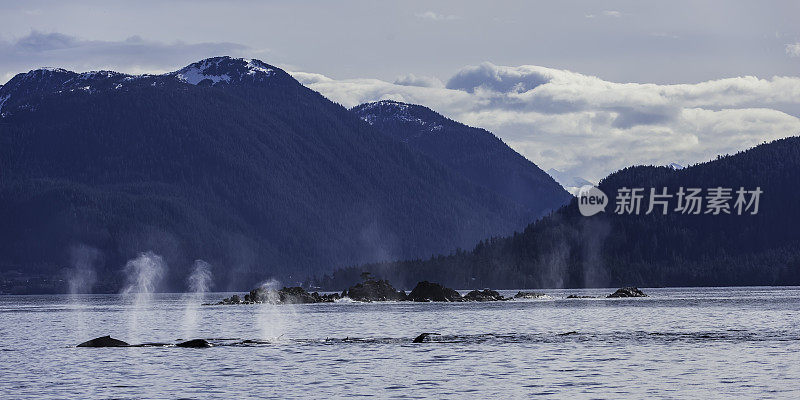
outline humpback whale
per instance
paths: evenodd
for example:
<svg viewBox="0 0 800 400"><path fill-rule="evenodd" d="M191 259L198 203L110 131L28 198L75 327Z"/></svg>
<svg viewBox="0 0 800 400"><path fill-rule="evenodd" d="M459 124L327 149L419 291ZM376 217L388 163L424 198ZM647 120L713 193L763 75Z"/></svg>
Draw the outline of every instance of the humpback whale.
<svg viewBox="0 0 800 400"><path fill-rule="evenodd" d="M205 348L212 347L212 345L207 341L203 339L192 339L194 340L190 340L176 344L177 347L194 348Z"/></svg>
<svg viewBox="0 0 800 400"><path fill-rule="evenodd" d="M130 345L123 341L116 339L112 338L108 335L89 340L76 346L79 347L125 347Z"/></svg>
<svg viewBox="0 0 800 400"><path fill-rule="evenodd" d="M414 339L412 343L422 343L431 335L440 335L437 333L422 333Z"/></svg>

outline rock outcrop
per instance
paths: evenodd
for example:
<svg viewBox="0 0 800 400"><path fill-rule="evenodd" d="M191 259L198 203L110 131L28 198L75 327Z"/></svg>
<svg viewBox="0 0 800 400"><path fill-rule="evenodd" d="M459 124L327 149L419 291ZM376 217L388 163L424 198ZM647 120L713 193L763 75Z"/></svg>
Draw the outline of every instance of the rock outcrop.
<svg viewBox="0 0 800 400"><path fill-rule="evenodd" d="M545 295L544 293L532 292L528 292L518 291L513 297L513 298L518 299L534 299L544 297Z"/></svg>
<svg viewBox="0 0 800 400"><path fill-rule="evenodd" d="M339 299L346 297L355 301L369 302L376 301L405 301L428 302L496 301L511 300L501 295L496 291L488 289L480 290L473 290L463 297L456 290L428 281L419 282L409 294L396 289L386 280L372 278L370 274L366 273L361 275L363 281L345 290L341 294L335 293L322 295L317 292L309 293L301 287L285 287L279 290L263 286L252 290L242 297L234 295L215 304L254 304L258 303L281 304L300 304L333 302ZM543 294L530 292L518 292L515 298L534 298L543 296Z"/></svg>
<svg viewBox="0 0 800 400"><path fill-rule="evenodd" d="M502 301L507 299L501 295L496 291L488 289L484 289L483 291L473 290L471 291L463 297L463 301L478 301L482 302L487 301Z"/></svg>
<svg viewBox="0 0 800 400"><path fill-rule="evenodd" d="M378 280L367 278L361 283L355 285L346 290L342 293L342 297L348 297L353 300L360 301L401 301L406 300L406 293L395 289L387 280Z"/></svg>
<svg viewBox="0 0 800 400"><path fill-rule="evenodd" d="M613 293L607 296L607 298L619 298L640 297L646 297L648 296L639 289L635 287L625 287L619 289Z"/></svg>
<svg viewBox="0 0 800 400"><path fill-rule="evenodd" d="M317 292L309 293L304 289L300 287L285 287L279 290L262 286L252 290L242 298L236 295L224 299L216 304L253 304L258 303L281 304L300 304L315 303L332 302L341 297L337 294L331 294L321 295Z"/></svg>
<svg viewBox="0 0 800 400"><path fill-rule="evenodd" d="M411 301L420 302L429 302L433 301L444 302L452 302L463 301L462 297L458 292L453 289L447 288L437 283L432 283L427 281L423 281L418 283L412 291L408 294L407 299Z"/></svg>

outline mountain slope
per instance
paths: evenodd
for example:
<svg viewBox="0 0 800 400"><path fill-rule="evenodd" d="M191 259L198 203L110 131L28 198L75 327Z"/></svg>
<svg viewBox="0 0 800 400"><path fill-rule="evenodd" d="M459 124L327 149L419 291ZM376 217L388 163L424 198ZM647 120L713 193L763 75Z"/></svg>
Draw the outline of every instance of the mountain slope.
<svg viewBox="0 0 800 400"><path fill-rule="evenodd" d="M605 212L586 218L579 213L576 199L555 213L529 225L521 234L482 241L469 252L461 251L429 259L366 265L338 270L333 276L325 276L320 283L326 287L338 287L364 270L401 287L408 287L418 280L434 280L452 287L476 288L489 287L508 288L537 287L689 286L763 285L800 285L800 196L800 136L761 145L740 153L678 170L671 167L630 167L614 173L602 181L598 187L610 198ZM680 188L703 188L703 196L708 196L707 188L732 188L731 215L693 214L676 213L677 197L669 199L669 212L663 216L659 206L654 213L647 215L650 188L676 195ZM640 215L615 214L617 198L620 188L645 188ZM736 191L742 187L749 190L762 190L758 213L740 215L735 211Z"/></svg>
<svg viewBox="0 0 800 400"><path fill-rule="evenodd" d="M352 109L358 116L380 131L441 162L469 180L521 205L531 212L531 221L563 205L570 200L569 194L552 178L533 163L516 152L491 133L483 129L470 127L447 118L423 106L386 100L359 105Z"/></svg>
<svg viewBox="0 0 800 400"><path fill-rule="evenodd" d="M302 85L280 69L257 61L221 57L200 61L170 74L133 76L111 72L77 73L61 70L38 70L18 75L0 89L0 173L0 269L10 274L59 276L64 268L74 268L82 248L96 249L100 256L92 258L100 290L117 290L124 280L120 270L125 261L148 249L164 256L169 265L166 289L181 289L191 261L199 258L213 263L217 289L242 288L273 275L290 280L340 265L430 254L523 226L528 210L455 174L440 163L379 133L352 113Z"/></svg>

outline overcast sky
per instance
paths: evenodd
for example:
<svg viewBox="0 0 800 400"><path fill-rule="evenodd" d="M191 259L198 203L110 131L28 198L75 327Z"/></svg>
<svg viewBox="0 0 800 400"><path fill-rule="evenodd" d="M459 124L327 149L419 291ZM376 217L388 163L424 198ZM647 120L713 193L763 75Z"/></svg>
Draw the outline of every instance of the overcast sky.
<svg viewBox="0 0 800 400"><path fill-rule="evenodd" d="M800 2L669 1L656 3L636 1L586 2L343 1L183 2L116 2L105 0L76 2L0 1L0 84L19 73L43 66L56 66L79 71L109 69L133 73L170 71L207 56L228 55L257 58L291 71L302 82L347 106L384 97L421 103L460 121L489 129L539 165L595 180L630 163L693 163L779 137L800 135Z"/></svg>

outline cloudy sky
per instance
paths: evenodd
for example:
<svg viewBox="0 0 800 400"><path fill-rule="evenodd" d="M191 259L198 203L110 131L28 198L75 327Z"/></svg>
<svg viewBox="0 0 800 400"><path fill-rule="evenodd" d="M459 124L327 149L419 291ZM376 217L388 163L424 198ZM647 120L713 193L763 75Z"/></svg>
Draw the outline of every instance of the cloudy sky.
<svg viewBox="0 0 800 400"><path fill-rule="evenodd" d="M304 84L347 106L383 98L423 104L461 122L487 128L544 169L553 168L596 181L612 171L630 164L691 164L777 138L800 134L800 2L671 1L654 4L639 1L523 2L406 1L402 2L354 1L168 2L116 2L107 0L70 2L0 1L0 84L21 72L44 66L57 66L80 71L106 69L135 73L172 71L199 59L219 55L254 57L288 70Z"/></svg>

